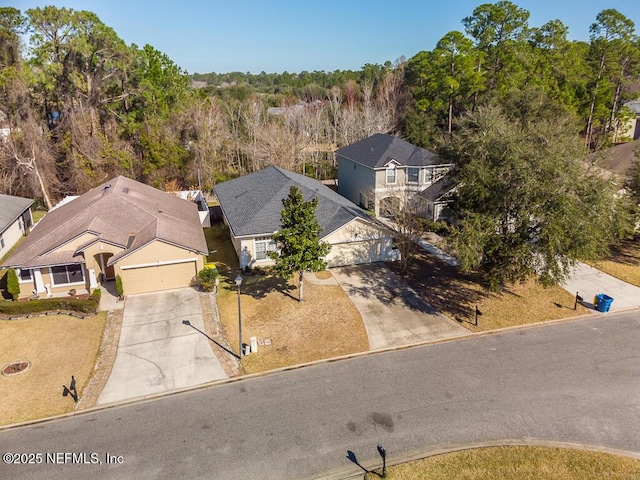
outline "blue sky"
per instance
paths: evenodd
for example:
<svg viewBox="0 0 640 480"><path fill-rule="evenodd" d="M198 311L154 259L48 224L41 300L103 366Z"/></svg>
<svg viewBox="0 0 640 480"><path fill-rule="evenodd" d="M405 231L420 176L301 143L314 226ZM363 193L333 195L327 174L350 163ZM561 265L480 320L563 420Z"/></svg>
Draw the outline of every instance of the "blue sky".
<svg viewBox="0 0 640 480"><path fill-rule="evenodd" d="M147 43L166 54L177 64L190 73L248 71L253 73L313 70L360 69L365 63L383 63L388 60L393 61L403 55L409 58L422 50L431 50L442 36L453 29L463 31L462 19L472 14L475 7L485 2L481 0L400 0L395 2L375 0L244 0L237 2L226 0L143 1L139 0L4 0L4 4L24 11L37 6L52 5L94 12L124 40L141 46ZM568 26L570 40L588 40L590 26L599 12L613 7L636 23L636 33L640 33L640 3L636 0L517 0L512 2L530 12L529 25L535 28L557 17Z"/></svg>

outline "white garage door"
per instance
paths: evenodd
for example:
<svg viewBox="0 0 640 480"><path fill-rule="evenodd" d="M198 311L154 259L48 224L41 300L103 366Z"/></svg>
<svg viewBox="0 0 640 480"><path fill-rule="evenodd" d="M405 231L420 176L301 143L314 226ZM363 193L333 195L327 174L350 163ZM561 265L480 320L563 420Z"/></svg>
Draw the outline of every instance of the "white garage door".
<svg viewBox="0 0 640 480"><path fill-rule="evenodd" d="M193 278L196 274L196 261L166 265L142 267L124 270L122 275L123 287L124 293L127 295L165 290L185 287L189 286Z"/></svg>
<svg viewBox="0 0 640 480"><path fill-rule="evenodd" d="M329 253L326 258L329 267L334 267L365 263L372 263L384 260L384 252L382 239L371 240L333 244Z"/></svg>

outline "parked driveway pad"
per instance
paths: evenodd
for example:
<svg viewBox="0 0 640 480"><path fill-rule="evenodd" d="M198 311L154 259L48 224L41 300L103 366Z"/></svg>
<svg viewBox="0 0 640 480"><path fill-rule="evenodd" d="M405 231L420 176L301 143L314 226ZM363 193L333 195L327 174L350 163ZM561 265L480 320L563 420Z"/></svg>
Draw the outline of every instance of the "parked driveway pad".
<svg viewBox="0 0 640 480"><path fill-rule="evenodd" d="M190 326L183 324L185 320L198 329L204 331L201 305L198 293L192 289L187 288L156 293L135 295L126 298L123 321L114 367L108 381L97 402L101 405L201 384L228 377L215 356L206 337Z"/></svg>
<svg viewBox="0 0 640 480"><path fill-rule="evenodd" d="M374 350L464 335L470 333L466 329L439 313L425 302L383 263L331 268L332 274L352 300L363 318L369 339L370 350Z"/></svg>

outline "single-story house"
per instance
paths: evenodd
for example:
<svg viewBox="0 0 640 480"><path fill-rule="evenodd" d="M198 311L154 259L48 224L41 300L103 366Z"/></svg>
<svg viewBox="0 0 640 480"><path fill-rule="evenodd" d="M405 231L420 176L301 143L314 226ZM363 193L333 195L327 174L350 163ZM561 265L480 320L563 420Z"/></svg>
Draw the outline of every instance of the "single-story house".
<svg viewBox="0 0 640 480"><path fill-rule="evenodd" d="M277 249L272 237L281 227L282 201L289 195L291 186L299 187L305 200L316 197L318 201L316 217L322 229L321 240L331 244L331 249L326 258L328 267L382 261L392 257L392 235L385 227L372 219L360 208L318 181L280 168L272 166L260 171L216 185L214 189L220 204L225 223L229 226L231 238L242 267L268 265L273 263L267 253Z"/></svg>
<svg viewBox="0 0 640 480"><path fill-rule="evenodd" d="M16 244L21 237L28 234L33 224L33 220L31 210L34 200L10 195L0 194L0 259Z"/></svg>
<svg viewBox="0 0 640 480"><path fill-rule="evenodd" d="M94 289L101 283L115 279L119 274L125 295L151 292L188 286L203 266L207 248L196 205L190 202L125 177L119 176L50 211L38 225L4 262L3 266L16 268L20 284L20 296L65 294L73 289L78 293Z"/></svg>

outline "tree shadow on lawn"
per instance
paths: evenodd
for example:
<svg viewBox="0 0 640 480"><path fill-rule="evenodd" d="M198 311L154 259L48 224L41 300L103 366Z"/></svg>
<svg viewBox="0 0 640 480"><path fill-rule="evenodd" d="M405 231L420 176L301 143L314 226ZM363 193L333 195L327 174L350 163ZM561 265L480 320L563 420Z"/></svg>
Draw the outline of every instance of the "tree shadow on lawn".
<svg viewBox="0 0 640 480"><path fill-rule="evenodd" d="M640 266L640 236L637 235L632 239L622 241L619 245L615 245L610 248L610 253L606 256L605 260L630 266Z"/></svg>
<svg viewBox="0 0 640 480"><path fill-rule="evenodd" d="M239 273L243 278L243 282L241 286L241 290L242 294L248 295L256 299L261 299L266 297L269 293L278 292L298 301L298 298L291 293L298 289L293 285L291 285L288 281L276 276L268 274L256 273ZM227 278L227 283L224 284L223 289L231 291L237 291L237 287L234 282L235 275L225 275Z"/></svg>
<svg viewBox="0 0 640 480"><path fill-rule="evenodd" d="M479 275L461 272L457 267L450 266L436 257L426 252L419 252L410 265L409 270L404 277L406 282L416 291L421 298L437 310L458 321L472 322L475 314L475 305L491 295ZM398 272L400 264L390 264L391 268ZM514 292L509 292L517 296Z"/></svg>

